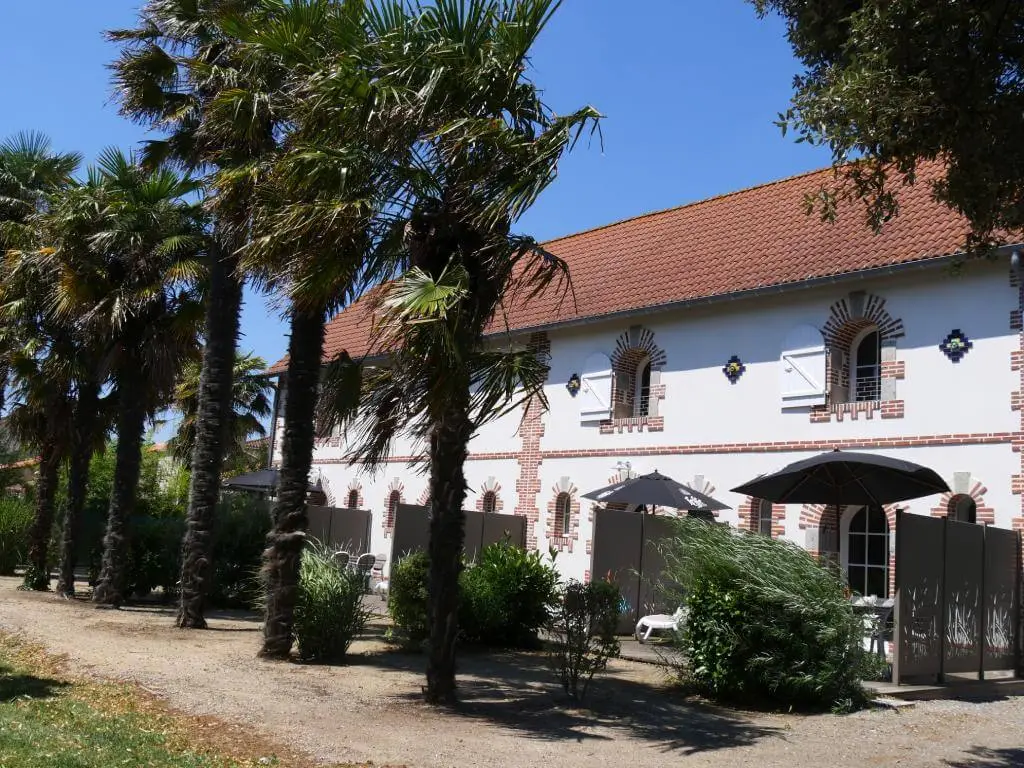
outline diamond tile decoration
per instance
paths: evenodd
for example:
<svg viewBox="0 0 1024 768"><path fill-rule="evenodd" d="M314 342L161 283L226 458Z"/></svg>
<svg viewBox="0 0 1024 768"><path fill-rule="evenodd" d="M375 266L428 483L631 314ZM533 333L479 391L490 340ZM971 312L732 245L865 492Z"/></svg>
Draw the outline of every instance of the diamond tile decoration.
<svg viewBox="0 0 1024 768"><path fill-rule="evenodd" d="M954 329L939 346L940 350L954 363L958 363L974 345L960 329Z"/></svg>
<svg viewBox="0 0 1024 768"><path fill-rule="evenodd" d="M745 371L746 367L738 356L733 355L727 362L723 368L723 372L732 384L736 384Z"/></svg>

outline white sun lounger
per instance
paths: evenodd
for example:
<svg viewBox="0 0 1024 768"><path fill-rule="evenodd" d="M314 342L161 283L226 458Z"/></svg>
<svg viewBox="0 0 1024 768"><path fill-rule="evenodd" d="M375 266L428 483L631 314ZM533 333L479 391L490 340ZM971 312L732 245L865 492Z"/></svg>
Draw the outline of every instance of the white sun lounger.
<svg viewBox="0 0 1024 768"><path fill-rule="evenodd" d="M637 640L641 643L645 642L654 630L666 630L677 631L685 620L687 610L681 606L672 614L657 614L645 616L640 619L636 626L634 634Z"/></svg>

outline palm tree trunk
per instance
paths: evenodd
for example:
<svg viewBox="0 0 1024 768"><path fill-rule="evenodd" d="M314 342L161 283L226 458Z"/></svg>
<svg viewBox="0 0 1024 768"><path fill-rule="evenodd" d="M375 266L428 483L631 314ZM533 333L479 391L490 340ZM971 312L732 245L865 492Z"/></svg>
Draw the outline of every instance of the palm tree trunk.
<svg viewBox="0 0 1024 768"><path fill-rule="evenodd" d="M431 464L430 495L429 582L428 617L430 632L425 699L430 704L454 704L456 699L455 664L455 648L458 631L459 583L465 534L465 515L463 509L467 486L464 471L472 429L469 418L469 382L456 390L466 395L457 401L451 401L435 421L431 435L430 458Z"/></svg>
<svg viewBox="0 0 1024 768"><path fill-rule="evenodd" d="M301 557L308 523L306 502L315 436L315 409L318 394L325 323L325 309L304 313L292 310L289 360L285 380L288 394L285 407L282 459L277 500L274 509L274 523L263 558L263 574L266 592L264 636L260 657L288 659L293 642L293 626Z"/></svg>
<svg viewBox="0 0 1024 768"><path fill-rule="evenodd" d="M44 591L48 590L50 581L48 554L55 513L55 502L61 457L51 440L41 448L35 516L29 531L29 565L24 578L24 587L31 590Z"/></svg>
<svg viewBox="0 0 1024 768"><path fill-rule="evenodd" d="M68 499L62 535L61 555L57 588L57 593L68 598L75 595L74 576L82 516L85 506L88 488L89 468L93 452L99 397L99 385L94 382L82 382L80 389L74 418L73 453L70 460L68 483Z"/></svg>
<svg viewBox="0 0 1024 768"><path fill-rule="evenodd" d="M0 360L0 417L2 417L6 400L6 390L10 375L10 368L5 358L4 360Z"/></svg>
<svg viewBox="0 0 1024 768"><path fill-rule="evenodd" d="M231 427L233 378L242 295L242 280L238 272L237 257L224 255L218 249L214 249L210 267L210 290L206 314L205 345L196 419L196 442L193 456L189 505L183 551L180 604L176 622L179 628L205 629L204 609L212 554L212 531L220 489L222 465Z"/></svg>
<svg viewBox="0 0 1024 768"><path fill-rule="evenodd" d="M131 363L127 363L117 385L121 393L117 422L117 440L113 487L108 513L99 579L92 598L94 603L118 608L124 601L127 552L127 525L136 505L146 411L141 392L142 385L136 372L131 369Z"/></svg>

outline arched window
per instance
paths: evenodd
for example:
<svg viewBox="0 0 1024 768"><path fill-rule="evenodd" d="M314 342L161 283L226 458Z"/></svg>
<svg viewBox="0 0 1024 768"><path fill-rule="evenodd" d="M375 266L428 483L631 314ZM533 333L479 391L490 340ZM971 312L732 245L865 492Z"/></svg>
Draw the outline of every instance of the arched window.
<svg viewBox="0 0 1024 768"><path fill-rule="evenodd" d="M486 491L482 500L482 511L486 514L492 514L496 512L496 501L497 503L496 494L492 491Z"/></svg>
<svg viewBox="0 0 1024 768"><path fill-rule="evenodd" d="M347 507L350 509L357 509L359 505L359 492L355 489L351 489L348 494L347 501Z"/></svg>
<svg viewBox="0 0 1024 768"><path fill-rule="evenodd" d="M571 528L571 497L567 492L558 493L555 504L554 534L557 536L565 536L569 535Z"/></svg>
<svg viewBox="0 0 1024 768"><path fill-rule="evenodd" d="M401 495L398 490L394 490L389 494L387 508L387 516L386 518L388 528L394 527L397 507L401 502Z"/></svg>
<svg viewBox="0 0 1024 768"><path fill-rule="evenodd" d="M880 336L877 328L871 328L859 335L851 347L850 362L850 390L854 395L852 399L857 402L880 400L881 395L880 384L881 363L880 356Z"/></svg>
<svg viewBox="0 0 1024 768"><path fill-rule="evenodd" d="M977 504L974 498L967 494L956 494L950 500L947 507L949 518L955 521L976 524L977 510Z"/></svg>
<svg viewBox="0 0 1024 768"><path fill-rule="evenodd" d="M773 506L771 502L766 500L760 500L757 505L757 528L758 532L769 537L769 539L772 535L773 517Z"/></svg>
<svg viewBox="0 0 1024 768"><path fill-rule="evenodd" d="M642 361L639 366L636 374L635 417L645 417L649 415L650 405L651 375L651 361L649 357Z"/></svg>
<svg viewBox="0 0 1024 768"><path fill-rule="evenodd" d="M885 513L879 506L859 508L850 518L847 539L847 576L850 589L855 593L866 596L873 595L885 598L888 594L889 542L888 525Z"/></svg>

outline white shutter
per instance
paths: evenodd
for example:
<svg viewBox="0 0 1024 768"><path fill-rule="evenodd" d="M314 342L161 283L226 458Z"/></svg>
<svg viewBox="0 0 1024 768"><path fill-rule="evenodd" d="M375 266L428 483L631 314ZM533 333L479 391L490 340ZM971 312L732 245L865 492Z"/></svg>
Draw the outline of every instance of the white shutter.
<svg viewBox="0 0 1024 768"><path fill-rule="evenodd" d="M610 359L605 355L598 352L589 356L586 360L581 378L581 386L578 396L581 423L604 420L611 417L612 409L612 383L613 377Z"/></svg>
<svg viewBox="0 0 1024 768"><path fill-rule="evenodd" d="M794 328L787 336L780 362L780 379L781 401L782 409L805 407L826 404L826 349L821 332L811 325Z"/></svg>

